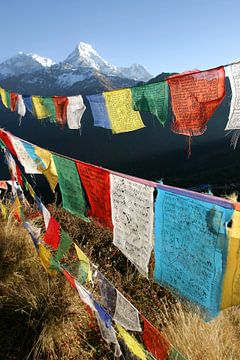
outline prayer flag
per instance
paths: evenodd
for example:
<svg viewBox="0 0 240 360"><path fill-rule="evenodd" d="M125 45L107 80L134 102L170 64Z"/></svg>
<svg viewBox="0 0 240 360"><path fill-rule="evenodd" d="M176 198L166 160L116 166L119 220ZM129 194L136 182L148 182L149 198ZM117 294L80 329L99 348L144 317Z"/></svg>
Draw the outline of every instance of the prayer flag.
<svg viewBox="0 0 240 360"><path fill-rule="evenodd" d="M84 273L80 275L82 275L82 282L86 282L84 281L90 282L92 279L92 272L89 259L77 245L78 244L74 244L75 248L80 264L80 273Z"/></svg>
<svg viewBox="0 0 240 360"><path fill-rule="evenodd" d="M66 124L67 120L67 111L68 103L69 101L67 97L63 96L54 96L53 99L55 107L56 113L56 118L57 122L59 125L63 125Z"/></svg>
<svg viewBox="0 0 240 360"><path fill-rule="evenodd" d="M38 170L37 165L34 160L29 154L26 149L22 141L21 141L17 138L15 136L9 135L13 146L17 155L17 157L22 166L24 167L25 173L36 174L42 173Z"/></svg>
<svg viewBox="0 0 240 360"><path fill-rule="evenodd" d="M13 113L14 112L17 110L18 97L18 94L13 92L10 92L10 109Z"/></svg>
<svg viewBox="0 0 240 360"><path fill-rule="evenodd" d="M225 76L224 67L220 67L216 69L198 72L191 71L176 75L170 76L167 80L170 88L174 118L172 125L173 132L189 136L193 136L202 135L206 129L207 123L217 108L225 97Z"/></svg>
<svg viewBox="0 0 240 360"><path fill-rule="evenodd" d="M232 220L232 224L231 228L228 228L229 243L228 244L228 252L227 261L222 294L222 298L221 309L229 307L240 304L240 280L239 282L240 276L240 211L236 209L233 214Z"/></svg>
<svg viewBox="0 0 240 360"><path fill-rule="evenodd" d="M239 62L227 66L226 69L226 74L228 77L230 82L232 94L231 100L230 111L229 113L227 125L226 124L225 130L240 130L240 64Z"/></svg>
<svg viewBox="0 0 240 360"><path fill-rule="evenodd" d="M43 267L44 267L47 272L51 275L55 275L57 271L49 269L50 264L51 254L50 250L49 250L41 243L39 243L39 249L38 254Z"/></svg>
<svg viewBox="0 0 240 360"><path fill-rule="evenodd" d="M44 236L44 241L45 243L50 245L53 249L57 250L60 242L60 225L55 219L53 216L50 216L50 218L46 232Z"/></svg>
<svg viewBox="0 0 240 360"><path fill-rule="evenodd" d="M68 234L61 228L60 233L60 242L58 246L57 252L55 256L55 260L58 261L59 261L66 255L70 248L72 244L72 241Z"/></svg>
<svg viewBox="0 0 240 360"><path fill-rule="evenodd" d="M146 349L153 355L156 360L166 360L168 354L171 347L171 345L167 339L164 335L164 334L157 330L145 317L141 315L141 317L144 323L143 331L142 336Z"/></svg>
<svg viewBox="0 0 240 360"><path fill-rule="evenodd" d="M26 108L24 103L22 95L20 95L18 94L17 110L18 114L21 116L25 116L26 112Z"/></svg>
<svg viewBox="0 0 240 360"><path fill-rule="evenodd" d="M141 344L132 336L118 324L116 324L116 329L117 327L119 337L123 340L125 344L133 355L137 356L137 359L146 360L147 360L147 356Z"/></svg>
<svg viewBox="0 0 240 360"><path fill-rule="evenodd" d="M132 110L132 95L130 89L119 89L121 90L116 90L109 92L104 92L103 94L105 98L106 104L107 109L111 124L112 132L117 134L118 133L128 132L140 129L145 127L143 123L139 112Z"/></svg>
<svg viewBox="0 0 240 360"><path fill-rule="evenodd" d="M89 220L85 216L86 204L84 192L82 187L76 165L74 161L65 158L54 154L53 155L54 162L56 166L62 197L63 205L65 209L74 214L79 216L86 221Z"/></svg>
<svg viewBox="0 0 240 360"><path fill-rule="evenodd" d="M169 94L168 85L166 81L159 82L153 83L137 86L131 88L133 109L137 111L149 112L156 116L160 123L164 125L167 119L168 111Z"/></svg>
<svg viewBox="0 0 240 360"><path fill-rule="evenodd" d="M111 182L111 195L112 219L114 227L113 236L113 242L123 253L138 269L144 276L148 277L148 266L153 246L153 187L149 186L111 174L110 176Z"/></svg>
<svg viewBox="0 0 240 360"><path fill-rule="evenodd" d="M29 112L33 113L33 106L32 97L28 95L22 95L23 100L26 108Z"/></svg>
<svg viewBox="0 0 240 360"><path fill-rule="evenodd" d="M64 268L63 269L63 273L65 276L67 280L71 285L73 288L77 289L75 282L75 280L73 276Z"/></svg>
<svg viewBox="0 0 240 360"><path fill-rule="evenodd" d="M94 304L93 299L90 292L86 289L80 284L75 280L75 284L79 295L81 299L85 304L89 306L90 309L94 311L96 310Z"/></svg>
<svg viewBox="0 0 240 360"><path fill-rule="evenodd" d="M81 95L76 95L78 96L74 96L68 97L67 116L67 123L69 128L72 129L80 129L81 125L81 120L83 115L86 108L86 107L83 102L83 99Z"/></svg>
<svg viewBox="0 0 240 360"><path fill-rule="evenodd" d="M117 296L115 312L114 311L113 319L116 321L126 329L128 330L135 331L142 331L139 318L139 313L137 309L117 290Z"/></svg>
<svg viewBox="0 0 240 360"><path fill-rule="evenodd" d="M8 91L0 87L0 94L2 102L5 107L9 109L10 107L10 95Z"/></svg>
<svg viewBox="0 0 240 360"><path fill-rule="evenodd" d="M53 97L43 97L41 98L42 104L46 110L46 111L51 122L55 123L56 121L56 111L54 102L52 98Z"/></svg>
<svg viewBox="0 0 240 360"><path fill-rule="evenodd" d="M101 94L97 94L95 95L90 95L86 96L91 108L92 113L94 122L94 126L99 127L101 127L107 129L111 129L111 126L110 121L106 107L105 97Z"/></svg>
<svg viewBox="0 0 240 360"><path fill-rule="evenodd" d="M32 96L32 101L34 109L34 114L37 118L38 119L43 119L49 117L49 115L50 115L48 110L44 104L42 98L43 97L37 96Z"/></svg>
<svg viewBox="0 0 240 360"><path fill-rule="evenodd" d="M115 287L111 284L101 272L97 270L95 275L97 279L101 295L101 301L108 312L113 317L116 309L117 295L117 291Z"/></svg>
<svg viewBox="0 0 240 360"><path fill-rule="evenodd" d="M5 181L0 181L0 188L6 190L8 189L7 184L7 182Z"/></svg>
<svg viewBox="0 0 240 360"><path fill-rule="evenodd" d="M98 302L94 300L93 303L94 301L94 306L99 316L104 323L104 325L108 328L110 328L112 325L112 319L111 317L105 310Z"/></svg>
<svg viewBox="0 0 240 360"><path fill-rule="evenodd" d="M179 295L184 297L203 308L212 317L217 315L220 307L223 275L224 277L228 242L226 231L226 225L231 218L233 212L233 208L226 208L208 200L204 202L204 196L199 196L199 199L195 199L168 191L158 189L158 191L155 207L155 271L154 275L155 281L164 286L174 289Z"/></svg>
<svg viewBox="0 0 240 360"><path fill-rule="evenodd" d="M52 153L49 151L44 149L37 146L35 146L35 153L39 160L41 161L38 161L38 169L44 174L48 181L51 189L54 193L56 187L58 183L58 176L56 167L54 162Z"/></svg>
<svg viewBox="0 0 240 360"><path fill-rule="evenodd" d="M110 181L109 172L103 169L94 166L89 164L85 164L77 160L76 164L80 177L88 199L90 206L90 211L88 211L88 216L92 217L98 221L101 224L111 229L113 227L112 223L111 214L110 191Z"/></svg>

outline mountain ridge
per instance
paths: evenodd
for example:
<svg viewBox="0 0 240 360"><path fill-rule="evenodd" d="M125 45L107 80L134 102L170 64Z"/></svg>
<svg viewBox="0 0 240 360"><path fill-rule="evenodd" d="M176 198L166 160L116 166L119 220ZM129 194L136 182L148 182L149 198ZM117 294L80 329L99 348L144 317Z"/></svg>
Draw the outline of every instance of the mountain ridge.
<svg viewBox="0 0 240 360"><path fill-rule="evenodd" d="M92 46L92 45L80 42L64 61L57 63L48 58L31 53L27 54L20 52L16 55L6 60L0 64L0 78L1 86L13 91L41 95L48 95L65 94L67 90L69 95L76 93L93 93L119 88L132 86L139 82L147 82L152 76L141 64L134 64L129 67L118 67L111 64L102 58ZM93 82L97 90L94 91ZM86 85L89 81L89 87Z"/></svg>

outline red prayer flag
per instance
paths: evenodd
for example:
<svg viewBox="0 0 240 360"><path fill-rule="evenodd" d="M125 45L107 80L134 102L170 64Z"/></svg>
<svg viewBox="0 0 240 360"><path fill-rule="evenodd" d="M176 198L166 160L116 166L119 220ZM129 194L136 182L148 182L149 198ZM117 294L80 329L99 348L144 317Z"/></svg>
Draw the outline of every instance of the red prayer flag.
<svg viewBox="0 0 240 360"><path fill-rule="evenodd" d="M172 128L173 132L189 136L194 136L201 135L205 132L207 123L217 108L225 97L225 72L222 66L216 69L198 72L194 71L185 72L179 75L170 76L167 80L170 88L172 103L172 107L175 119L173 119Z"/></svg>
<svg viewBox="0 0 240 360"><path fill-rule="evenodd" d="M52 98L55 106L56 114L56 119L58 123L58 124L62 125L66 124L67 120L67 114L68 98L64 96L55 96Z"/></svg>
<svg viewBox="0 0 240 360"><path fill-rule="evenodd" d="M111 214L110 191L110 181L109 172L104 169L98 168L92 165L83 163L77 160L76 164L83 186L88 198L91 209L87 215L97 220L101 224L111 229L113 228Z"/></svg>
<svg viewBox="0 0 240 360"><path fill-rule="evenodd" d="M10 110L13 112L15 112L17 108L18 98L18 94L17 94L13 92L11 92L10 95Z"/></svg>
<svg viewBox="0 0 240 360"><path fill-rule="evenodd" d="M13 155L17 158L18 158L12 143L10 138L8 134L1 130L0 131L0 138L6 146L8 149L12 154Z"/></svg>
<svg viewBox="0 0 240 360"><path fill-rule="evenodd" d="M47 244L51 245L53 249L57 250L58 247L60 242L60 225L55 219L53 216L51 216L49 222L46 233L45 232L44 238L44 242Z"/></svg>
<svg viewBox="0 0 240 360"><path fill-rule="evenodd" d="M169 342L164 335L164 334L159 331L142 315L141 314L141 319L142 319L144 323L142 337L147 350L154 356L156 360L166 360L171 346Z"/></svg>
<svg viewBox="0 0 240 360"><path fill-rule="evenodd" d="M66 278L71 285L72 287L76 289L75 280L73 276L66 270L63 268L63 272Z"/></svg>

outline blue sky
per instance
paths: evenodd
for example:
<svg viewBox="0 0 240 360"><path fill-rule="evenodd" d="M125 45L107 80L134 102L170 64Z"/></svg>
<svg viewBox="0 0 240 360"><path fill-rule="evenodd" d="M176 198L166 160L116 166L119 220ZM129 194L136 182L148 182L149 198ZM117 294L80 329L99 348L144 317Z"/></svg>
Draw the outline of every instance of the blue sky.
<svg viewBox="0 0 240 360"><path fill-rule="evenodd" d="M1 1L0 8L0 50L0 62L20 51L30 52L49 57L56 61L61 61L69 54L80 41L91 43L99 54L114 65L127 66L133 63L141 63L154 75L164 71L182 71L196 68L203 69L223 64L240 57L240 25L240 0L120 0L70 0L66 1L60 0L22 0L13 0L9 1Z"/></svg>

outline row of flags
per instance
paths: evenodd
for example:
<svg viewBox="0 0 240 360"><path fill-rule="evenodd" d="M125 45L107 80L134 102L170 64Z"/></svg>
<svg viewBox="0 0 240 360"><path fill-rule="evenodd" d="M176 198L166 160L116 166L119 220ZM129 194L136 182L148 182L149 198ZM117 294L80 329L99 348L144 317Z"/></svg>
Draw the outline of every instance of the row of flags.
<svg viewBox="0 0 240 360"><path fill-rule="evenodd" d="M41 173L45 175L53 191L58 183L61 191L63 208L76 215L85 221L92 219L97 223L113 231L113 243L136 267L144 277L149 277L149 264L151 256L154 255L154 271L153 280L166 288L170 288L173 292L199 306L203 311L203 316L209 319L217 316L220 310L240 303L240 285L239 281L240 263L240 208L239 203L232 201L169 186L125 175L56 154L20 139L1 129L0 136L3 145L21 164L24 168L26 173L35 174ZM60 228L51 216L48 222L46 243L59 250L59 236ZM23 177L10 156L8 163L13 179L23 186Z"/></svg>
<svg viewBox="0 0 240 360"><path fill-rule="evenodd" d="M186 360L171 344L165 335L154 327L131 303L104 275L90 260L83 252L77 244L73 242L68 233L63 230L60 225L44 205L34 191L32 187L18 167L14 159L8 149L2 144L3 151L12 177L10 184L12 188L13 199L12 210L17 221L21 222L30 235L32 239L40 260L46 271L52 276L59 272L64 275L66 279L78 293L85 306L85 308L91 317L96 319L103 339L109 344L114 344L115 348L115 356L119 357L123 354L125 359L131 359L135 358L145 360ZM36 204L43 219L44 225L43 231L32 222L28 215L29 213L28 209L29 205L25 197L23 189L29 193ZM15 177L16 173L21 174L22 188ZM140 334L141 344L132 333ZM6 189L4 182L1 185L4 190ZM90 290L94 289L94 296ZM0 204L4 207L4 203Z"/></svg>
<svg viewBox="0 0 240 360"><path fill-rule="evenodd" d="M95 126L110 129L115 134L137 130L145 127L140 112L152 113L163 126L167 120L169 109L171 104L173 116L171 128L174 133L181 134L189 137L201 135L206 131L208 121L221 103L225 96L225 75L229 77L232 93L232 97L228 121L225 130L235 130L232 139L234 147L240 134L240 115L239 111L240 85L239 81L240 75L240 63L238 62L226 66L222 66L204 71L194 70L171 76L163 81L117 90L87 96L83 99L82 95L70 96L55 96L49 97L22 95L0 88L0 95L4 106L12 111L16 111L20 116L24 116L27 110L40 120L47 118L62 126L67 124L70 129L80 129L82 117L86 108L86 100L90 104Z"/></svg>

